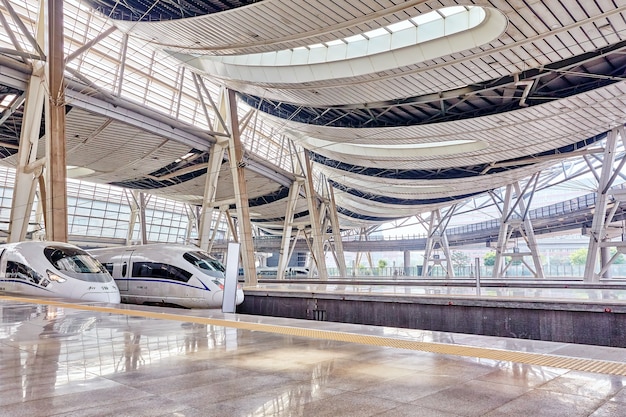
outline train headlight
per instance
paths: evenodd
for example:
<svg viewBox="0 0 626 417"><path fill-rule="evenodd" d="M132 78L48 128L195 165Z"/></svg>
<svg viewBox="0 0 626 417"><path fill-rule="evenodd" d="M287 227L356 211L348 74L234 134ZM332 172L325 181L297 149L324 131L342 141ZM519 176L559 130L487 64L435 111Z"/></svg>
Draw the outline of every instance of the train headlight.
<svg viewBox="0 0 626 417"><path fill-rule="evenodd" d="M49 270L46 270L48 277L50 281L62 283L66 281L66 279L53 272Z"/></svg>

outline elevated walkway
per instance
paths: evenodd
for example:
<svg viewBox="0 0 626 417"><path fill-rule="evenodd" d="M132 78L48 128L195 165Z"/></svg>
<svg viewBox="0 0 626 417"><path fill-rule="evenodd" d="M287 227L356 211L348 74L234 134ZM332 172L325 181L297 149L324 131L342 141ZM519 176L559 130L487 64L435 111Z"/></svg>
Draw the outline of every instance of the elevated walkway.
<svg viewBox="0 0 626 417"><path fill-rule="evenodd" d="M584 234L586 228L591 226L596 205L597 193L591 193L582 196L529 211L528 215L532 222L535 234L558 234L578 229ZM395 237L369 236L367 240L359 240L355 237L343 241L344 252L377 252L392 251L425 250L426 236L423 236L406 236ZM497 241L500 227L500 219L486 221L447 229L446 232L450 246L458 247L482 243ZM265 236L254 238L255 250L259 252L276 252L280 250L281 236ZM626 219L626 203L622 203L617 209L614 220L619 221ZM296 251L308 251L308 245L304 239L300 239L296 245ZM213 246L214 250L226 250L228 241L218 241ZM511 237L520 237L517 230ZM617 203L610 203L609 210Z"/></svg>

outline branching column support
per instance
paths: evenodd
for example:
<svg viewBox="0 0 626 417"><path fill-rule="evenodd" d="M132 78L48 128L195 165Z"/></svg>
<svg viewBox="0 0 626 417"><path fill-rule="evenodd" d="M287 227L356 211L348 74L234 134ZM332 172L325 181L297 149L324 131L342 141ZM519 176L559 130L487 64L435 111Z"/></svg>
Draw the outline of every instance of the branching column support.
<svg viewBox="0 0 626 417"><path fill-rule="evenodd" d="M200 248L206 251L210 251L216 234L211 232L213 213L215 209L215 200L220 172L226 151L228 149L230 141L230 130L225 120L229 118L229 108L228 94L225 89L221 89L217 105L212 98L201 77L193 72L192 76L196 87L197 93L200 98L207 122L211 130L216 125L217 141L212 148L209 157L203 200L200 217L200 222L198 234L198 244ZM215 115L215 122L211 121L210 114L208 111L208 106L205 100L206 95L213 110ZM213 227L217 228L219 223L218 221ZM222 211L219 212L221 218ZM234 120L238 123L237 119Z"/></svg>
<svg viewBox="0 0 626 417"><path fill-rule="evenodd" d="M584 276L585 282L593 282L598 280L601 276L608 277L609 267L624 249L624 242L611 242L611 237L608 232L608 227L612 220L620 200L626 200L623 190L612 191L611 188L616 178L620 173L626 159L621 160L618 167L614 168L616 147L619 135L623 143L626 143L626 136L623 125L611 130L607 135L600 176L596 176L598 183L595 211L590 232L589 244ZM601 266L599 274L595 274L596 264L598 260L599 251L601 256ZM608 250L611 246L618 249L614 257L609 258ZM607 209L613 204L612 210L607 214ZM610 195L614 195L614 201L610 201Z"/></svg>
<svg viewBox="0 0 626 417"><path fill-rule="evenodd" d="M41 59L32 62L33 70L29 82L25 104L16 171L16 177L10 217L8 242L16 242L25 240L38 182L43 172L45 160L36 160L44 105L49 106L46 102L46 69L45 58L42 54ZM41 2L37 31L37 40L32 40L35 46L41 51L45 42L44 2ZM10 8L10 3L5 3L6 8ZM42 189L44 197L46 191Z"/></svg>
<svg viewBox="0 0 626 417"><path fill-rule="evenodd" d="M130 191L130 198L126 193L127 200L129 203L131 210L127 235L126 244L128 245L132 244L132 241L136 224L138 220L140 231L139 235L141 244L147 244L147 231L146 216L145 216L147 204L150 198L149 194L146 198L146 194L136 190Z"/></svg>
<svg viewBox="0 0 626 417"><path fill-rule="evenodd" d="M300 190L304 182L304 178L297 178L291 185L289 193L283 229L283 233L279 253L279 258L277 275L277 279L281 280L285 278L285 271L287 268L291 255L290 244L292 240L293 224L295 209L299 198ZM294 246L298 236L293 241Z"/></svg>
<svg viewBox="0 0 626 417"><path fill-rule="evenodd" d="M189 205L191 204L185 204L185 210L187 214L188 221L187 226L185 232L184 241L181 243L188 244L191 242L191 238L194 230L197 232L199 232L200 213L197 206Z"/></svg>
<svg viewBox="0 0 626 417"><path fill-rule="evenodd" d="M16 172L15 185L10 218L8 242L16 242L25 240L38 182L38 178L42 175L43 171L44 160L36 161L42 112L45 96L45 90L43 76L44 67L36 65L29 82L27 99L25 105Z"/></svg>
<svg viewBox="0 0 626 417"><path fill-rule="evenodd" d="M220 171L228 143L228 139L220 139L212 148L208 163L205 187L202 207L200 217L200 223L198 237L199 241L198 244L201 249L208 251L212 243L211 233L211 229L215 199ZM215 223L214 228L219 226Z"/></svg>
<svg viewBox="0 0 626 417"><path fill-rule="evenodd" d="M422 270L422 276L426 277L430 275L434 266L437 265L441 266L446 274L446 278L454 278L454 271L451 262L452 259L448 241L445 231L455 211L457 206L453 204L446 212L443 217L439 209L432 211L428 223L428 234L424 256L424 260ZM439 248L443 251L444 260L438 254L434 254L434 251ZM427 221L418 216L418 220L425 226Z"/></svg>
<svg viewBox="0 0 626 417"><path fill-rule="evenodd" d="M330 184L328 184L329 194L329 201L330 205L329 210L329 214L332 228L333 238L333 244L335 260L339 270L340 277L345 278L347 277L347 272L342 240L337 208L333 188Z"/></svg>
<svg viewBox="0 0 626 417"><path fill-rule="evenodd" d="M500 278L504 276L509 268L517 262L522 263L532 273L535 278L545 278L539 255L538 248L531 221L528 216L529 207L534 194L540 173L536 173L531 177L522 191L519 182L507 185L504 200L498 198L494 193L490 194L501 213L501 221L498 239L496 246L496 255L492 274L493 278ZM521 252L516 244L509 253L508 245L514 232L517 232L525 241L528 251ZM528 204L524 202L524 197L531 187ZM533 265L529 264L524 258L529 256L533 259ZM515 192L515 200L513 197Z"/></svg>
<svg viewBox="0 0 626 417"><path fill-rule="evenodd" d="M147 234L146 209L147 204L151 196L147 195L143 192L139 192L139 215L141 231L141 243L144 244L148 243Z"/></svg>
<svg viewBox="0 0 626 417"><path fill-rule="evenodd" d="M139 208L138 195L138 191L133 191L123 190L130 207L129 224L127 232L126 245L130 245L132 241L135 226L140 215Z"/></svg>
<svg viewBox="0 0 626 417"><path fill-rule="evenodd" d="M535 278L545 278L544 272L539 253L539 250L532 223L528 215L530 203L534 194L540 173L535 174L532 193L527 206L522 197L518 201L520 210L523 214L522 222L523 226L520 230L520 234L524 239L530 252L530 255L533 261L534 269L529 266L522 256L521 262L534 274ZM522 195L521 187L518 181L514 185L517 195ZM531 178L529 184L533 182Z"/></svg>
<svg viewBox="0 0 626 417"><path fill-rule="evenodd" d="M324 234L321 228L321 223L319 217L319 205L313 182L312 164L309 157L308 151L300 149L301 160L303 164L305 179L304 185L305 187L309 212L309 216L311 224L312 248L312 255L318 274L319 280L327 280L328 276L325 259L324 246Z"/></svg>
<svg viewBox="0 0 626 417"><path fill-rule="evenodd" d="M355 258L355 264L354 268L353 275L357 275L360 265L363 254L365 254L369 264L370 268L373 268L373 262L370 251L363 253L361 252L357 252ZM369 241L369 231L366 227L362 227L359 232L359 241Z"/></svg>
<svg viewBox="0 0 626 417"><path fill-rule="evenodd" d="M233 188L235 193L237 212L237 216L241 248L241 256L244 272L246 284L251 285L256 285L257 279L255 264L253 239L249 208L247 187L245 179L245 169L244 150L241 142L238 118L236 98L235 91L227 89L228 111L227 125L230 129L231 133L229 140L228 158L233 180Z"/></svg>

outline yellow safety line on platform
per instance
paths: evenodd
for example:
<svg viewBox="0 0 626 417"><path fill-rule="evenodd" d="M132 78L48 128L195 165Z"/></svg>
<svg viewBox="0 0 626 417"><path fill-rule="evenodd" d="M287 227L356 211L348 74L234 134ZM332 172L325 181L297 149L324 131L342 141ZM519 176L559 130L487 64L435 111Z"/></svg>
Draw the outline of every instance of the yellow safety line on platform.
<svg viewBox="0 0 626 417"><path fill-rule="evenodd" d="M538 353L513 351L442 343L417 341L370 335L296 327L244 322L202 317L189 316L182 314L178 314L143 311L93 305L77 304L51 300L44 300L7 296L0 296L1 300L15 301L56 306L60 307L157 319L204 324L254 331L258 331L293 336L388 347L443 354L513 362L531 365L545 366L580 371L626 376L626 363L583 358L578 358Z"/></svg>

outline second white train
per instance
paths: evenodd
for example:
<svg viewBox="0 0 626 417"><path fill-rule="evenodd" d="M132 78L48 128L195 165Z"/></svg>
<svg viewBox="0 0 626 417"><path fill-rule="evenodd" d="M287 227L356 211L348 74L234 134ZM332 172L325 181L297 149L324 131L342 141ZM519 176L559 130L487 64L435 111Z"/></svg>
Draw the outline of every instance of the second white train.
<svg viewBox="0 0 626 417"><path fill-rule="evenodd" d="M98 259L115 279L120 292L122 302L137 304L170 305L192 308L218 308L222 306L224 291L224 266L216 259L194 246L165 244L140 245L89 250L90 254ZM238 305L242 303L244 298L243 290L238 285L235 303Z"/></svg>

